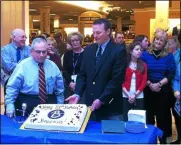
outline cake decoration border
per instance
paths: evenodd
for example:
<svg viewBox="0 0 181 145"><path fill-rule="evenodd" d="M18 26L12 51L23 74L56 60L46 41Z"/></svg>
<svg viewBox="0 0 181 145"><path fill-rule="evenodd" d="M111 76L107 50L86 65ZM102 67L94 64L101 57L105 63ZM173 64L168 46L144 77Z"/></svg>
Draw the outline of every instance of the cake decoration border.
<svg viewBox="0 0 181 145"><path fill-rule="evenodd" d="M87 113L83 123L82 126L78 132L67 131L63 131L51 130L35 129L29 129L25 128L26 122L26 121L21 125L19 129L24 130L30 130L39 131L52 132L56 132L71 133L82 133L80 134L84 133L85 130L90 117L91 113L92 112L90 107L86 107L89 109L87 109Z"/></svg>

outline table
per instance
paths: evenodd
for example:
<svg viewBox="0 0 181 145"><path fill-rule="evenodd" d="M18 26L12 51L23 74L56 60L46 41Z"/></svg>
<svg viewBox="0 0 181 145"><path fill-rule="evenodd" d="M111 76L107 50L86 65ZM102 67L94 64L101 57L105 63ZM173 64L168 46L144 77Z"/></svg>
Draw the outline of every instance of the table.
<svg viewBox="0 0 181 145"><path fill-rule="evenodd" d="M21 125L7 117L8 116L1 115L1 143L52 143L68 143L66 144L78 143L82 144L83 143L104 143L104 144L108 143L112 144L119 143L142 143L146 144L149 143L153 143L153 144L157 143L157 137L162 135L162 131L159 129L151 125L148 125L148 128L146 132L139 134L126 133L124 134L105 134L101 133L101 123L99 122L89 121L86 128L85 132L83 134L73 133L51 132L41 131L25 130L21 130L19 129Z"/></svg>

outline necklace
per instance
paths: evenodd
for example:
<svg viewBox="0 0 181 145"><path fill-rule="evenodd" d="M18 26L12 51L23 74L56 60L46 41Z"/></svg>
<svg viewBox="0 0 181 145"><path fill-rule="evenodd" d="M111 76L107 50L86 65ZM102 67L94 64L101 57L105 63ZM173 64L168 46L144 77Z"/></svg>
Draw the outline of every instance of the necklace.
<svg viewBox="0 0 181 145"><path fill-rule="evenodd" d="M154 53L156 52L152 51L152 53L156 58L160 56L161 54L160 52L158 55Z"/></svg>

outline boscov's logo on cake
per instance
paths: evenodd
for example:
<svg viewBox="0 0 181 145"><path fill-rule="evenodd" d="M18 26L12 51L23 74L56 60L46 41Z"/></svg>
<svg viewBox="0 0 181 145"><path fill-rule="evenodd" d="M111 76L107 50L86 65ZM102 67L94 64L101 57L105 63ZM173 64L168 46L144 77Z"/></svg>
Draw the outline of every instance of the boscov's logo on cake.
<svg viewBox="0 0 181 145"><path fill-rule="evenodd" d="M56 119L60 118L64 116L64 111L62 110L53 110L48 113L48 118L52 119Z"/></svg>

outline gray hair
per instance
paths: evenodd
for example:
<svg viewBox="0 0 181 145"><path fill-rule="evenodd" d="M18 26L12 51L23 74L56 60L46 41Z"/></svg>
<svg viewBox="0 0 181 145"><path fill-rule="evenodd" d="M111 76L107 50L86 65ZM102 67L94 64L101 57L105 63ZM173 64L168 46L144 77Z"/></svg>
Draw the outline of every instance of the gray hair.
<svg viewBox="0 0 181 145"><path fill-rule="evenodd" d="M11 33L10 37L12 40L13 36L16 36L18 32L22 32L23 31L24 33L24 30L20 29L21 28L18 28L14 29Z"/></svg>
<svg viewBox="0 0 181 145"><path fill-rule="evenodd" d="M43 43L47 44L47 41L45 39L41 38L36 38L32 41L31 48L32 49L34 49L35 44L43 42Z"/></svg>

